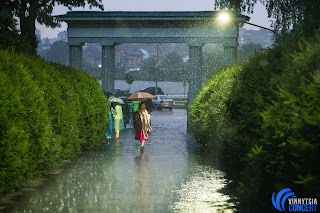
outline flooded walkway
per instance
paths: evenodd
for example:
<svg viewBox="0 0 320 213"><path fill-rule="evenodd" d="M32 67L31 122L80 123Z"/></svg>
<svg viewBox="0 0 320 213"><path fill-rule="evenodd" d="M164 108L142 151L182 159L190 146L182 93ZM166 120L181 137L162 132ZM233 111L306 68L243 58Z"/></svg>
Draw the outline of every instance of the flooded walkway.
<svg viewBox="0 0 320 213"><path fill-rule="evenodd" d="M226 180L223 173L204 161L196 148L195 144L186 132L186 110L180 109L175 109L171 111L153 111L151 115L153 130L150 134L150 140L146 142L144 154L139 151L139 141L134 141L134 132L133 128L128 128L120 133L120 142L116 142L112 139L107 139L104 145L82 155L78 159L67 165L63 171L53 176L40 187L33 189L24 189L28 191L13 203L0 211L15 212L131 212L233 212L233 205L228 195L223 194L219 191L225 186Z"/></svg>

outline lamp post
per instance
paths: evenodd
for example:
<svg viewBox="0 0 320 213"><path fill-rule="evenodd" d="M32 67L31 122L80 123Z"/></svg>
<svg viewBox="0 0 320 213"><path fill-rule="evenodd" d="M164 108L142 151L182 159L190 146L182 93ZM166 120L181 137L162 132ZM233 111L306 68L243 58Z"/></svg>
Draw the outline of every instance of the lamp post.
<svg viewBox="0 0 320 213"><path fill-rule="evenodd" d="M276 34L275 30L273 30L269 28L264 27L259 25L247 22L243 22L246 24L250 25L263 29L273 32L275 34Z"/></svg>
<svg viewBox="0 0 320 213"><path fill-rule="evenodd" d="M223 11L221 11L218 16L219 21L219 23L224 24L225 24L229 23L231 19L230 14ZM265 27L252 23L245 21L242 23L250 25L263 29L270 31L277 35L277 32L276 34L275 30Z"/></svg>
<svg viewBox="0 0 320 213"><path fill-rule="evenodd" d="M228 25L232 19L231 14L227 11L222 11L218 13L217 20L218 18L218 23L223 26L224 25ZM277 32L275 30L265 27L252 23L248 22L249 20L249 16L247 20L242 22L244 24L246 24L254 26L262 29L267 30L273 33L275 37L277 37L279 36ZM237 39L238 41L239 35L239 28L238 26ZM236 62L237 60L237 49L236 51ZM238 47L238 43L237 45L236 49Z"/></svg>

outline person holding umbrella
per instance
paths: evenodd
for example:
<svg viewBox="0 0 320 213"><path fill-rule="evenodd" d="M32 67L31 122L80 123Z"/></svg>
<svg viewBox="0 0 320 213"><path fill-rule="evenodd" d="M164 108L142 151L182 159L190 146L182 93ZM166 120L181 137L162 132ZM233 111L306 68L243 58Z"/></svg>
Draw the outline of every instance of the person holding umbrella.
<svg viewBox="0 0 320 213"><path fill-rule="evenodd" d="M114 106L110 106L109 117L109 128L105 135L107 138L111 138L114 127L114 115L115 111L113 107ZM112 102L111 105L113 105Z"/></svg>
<svg viewBox="0 0 320 213"><path fill-rule="evenodd" d="M106 138L111 138L113 130L114 128L116 137L115 135L116 140L118 140L120 135L120 130L123 130L124 128L124 124L123 117L122 108L120 105L120 104L124 104L123 100L120 98L112 96L110 96L109 99L109 101L111 105L110 110L109 125L109 129L107 133L105 135L108 137Z"/></svg>
<svg viewBox="0 0 320 213"><path fill-rule="evenodd" d="M115 111L114 116L114 123L115 135L115 139L118 140L119 140L120 133L121 132L119 131L124 129L124 124L122 108L119 103L115 103L115 108L114 106Z"/></svg>
<svg viewBox="0 0 320 213"><path fill-rule="evenodd" d="M140 151L143 152L144 150L144 145L146 140L148 140L148 134L152 129L150 123L150 115L147 110L146 107L146 105L144 101L141 101L139 108L140 109L136 119L135 140L140 140Z"/></svg>

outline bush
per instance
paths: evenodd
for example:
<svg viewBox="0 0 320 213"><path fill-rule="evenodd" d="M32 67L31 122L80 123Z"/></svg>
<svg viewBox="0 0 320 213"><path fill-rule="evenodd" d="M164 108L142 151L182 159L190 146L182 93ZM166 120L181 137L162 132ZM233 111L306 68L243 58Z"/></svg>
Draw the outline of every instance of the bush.
<svg viewBox="0 0 320 213"><path fill-rule="evenodd" d="M7 189L17 186L17 184L34 175L38 175L54 166L51 163L57 160L57 156L54 150L50 146L54 138L47 108L44 99L42 91L32 79L26 68L22 64L12 60L13 56L5 52L1 52L0 62L1 84L1 111L1 132L0 137L1 151L0 192Z"/></svg>
<svg viewBox="0 0 320 213"><path fill-rule="evenodd" d="M38 43L34 38L30 38L21 35L16 32L11 31L4 29L5 30L1 30L0 39L0 49L5 50L10 50L14 51L18 53L30 54L31 55L36 55L36 48L38 44Z"/></svg>
<svg viewBox="0 0 320 213"><path fill-rule="evenodd" d="M69 67L45 62L41 59L10 53L6 51L0 51L0 149L0 194L7 192L19 186L22 182L31 177L45 174L56 166L61 160L74 158L81 150L91 147L100 142L107 128L109 109L108 103L97 81L86 74Z"/></svg>
<svg viewBox="0 0 320 213"><path fill-rule="evenodd" d="M319 154L319 132L320 116L318 104L320 99L319 87L320 71L320 37L318 33L314 42L301 42L297 45L298 40L293 37L273 48L258 54L243 63L230 67L213 75L194 102L190 109L191 130L199 142L205 146L223 165L230 177L235 180L237 196L240 200L241 205L249 206L254 211L262 210L272 211L270 203L271 194L285 187L291 187L299 197L315 197L320 196L316 189L320 187L319 178L320 171L315 163Z"/></svg>
<svg viewBox="0 0 320 213"><path fill-rule="evenodd" d="M190 128L193 133L199 142L210 150L212 150L216 156L222 153L223 144L227 136L233 135L234 128L230 124L230 116L227 110L227 101L229 100L233 86L237 85L235 76L238 76L241 67L237 66L233 66L226 70L222 70L214 74L214 75L200 92L195 101L191 106L189 115L191 123L190 124Z"/></svg>
<svg viewBox="0 0 320 213"><path fill-rule="evenodd" d="M288 63L282 75L276 77L272 83L276 89L276 97L271 100L271 104L267 105L264 111L260 112L263 118L263 136L261 146L266 154L264 154L266 173L274 178L269 182L273 180L278 183L274 186L275 190L288 185L295 189L295 192L307 197L320 195L318 189L320 186L319 176L320 170L316 163L320 152L320 146L319 142L320 136L319 132L320 128L320 109L318 106L320 102L320 34L317 34L316 41L311 43L304 41L300 44L301 50L291 55L290 63ZM255 162L255 158L250 159ZM280 177L276 174L282 174Z"/></svg>

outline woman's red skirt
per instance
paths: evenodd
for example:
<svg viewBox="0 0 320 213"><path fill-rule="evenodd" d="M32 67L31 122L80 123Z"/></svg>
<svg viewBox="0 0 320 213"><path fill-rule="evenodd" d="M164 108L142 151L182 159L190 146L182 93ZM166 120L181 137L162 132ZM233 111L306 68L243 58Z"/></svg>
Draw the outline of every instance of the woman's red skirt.
<svg viewBox="0 0 320 213"><path fill-rule="evenodd" d="M140 119L137 119L136 123L135 136L135 140L148 140L148 137L145 137L142 130L142 123Z"/></svg>

